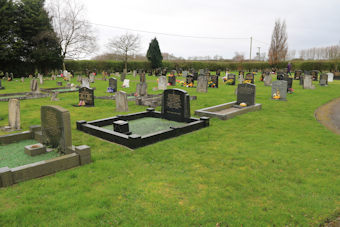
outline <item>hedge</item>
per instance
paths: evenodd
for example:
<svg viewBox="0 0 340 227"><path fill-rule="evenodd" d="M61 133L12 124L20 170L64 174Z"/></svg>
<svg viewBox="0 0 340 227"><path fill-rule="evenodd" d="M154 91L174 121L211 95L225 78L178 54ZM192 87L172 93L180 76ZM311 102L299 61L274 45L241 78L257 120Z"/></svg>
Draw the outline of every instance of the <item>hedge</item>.
<svg viewBox="0 0 340 227"><path fill-rule="evenodd" d="M207 68L210 70L215 71L218 69L224 70L227 68L232 71L240 70L244 70L248 71L256 69L262 70L265 69L270 69L274 67L267 62L244 62L212 61L163 61L163 67L170 69L174 69L178 68L187 69L193 68L197 70ZM86 60L66 60L65 64L68 71L72 71L76 73L85 73L86 70L100 72L104 71L115 72L117 71L122 72L124 67L124 63L120 61L108 61ZM292 61L292 70L310 70L331 71L340 69L340 60L336 60L334 61ZM129 61L128 64L128 70L141 69L150 69L150 63L146 61ZM287 67L288 62L282 62L275 66L275 67L279 69L283 69Z"/></svg>

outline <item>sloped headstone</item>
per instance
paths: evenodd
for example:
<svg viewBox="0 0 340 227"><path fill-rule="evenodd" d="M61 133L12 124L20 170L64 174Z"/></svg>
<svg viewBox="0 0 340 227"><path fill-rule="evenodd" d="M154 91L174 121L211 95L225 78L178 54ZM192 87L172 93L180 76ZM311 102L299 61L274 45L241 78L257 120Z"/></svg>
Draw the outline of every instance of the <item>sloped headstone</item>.
<svg viewBox="0 0 340 227"><path fill-rule="evenodd" d="M17 99L11 99L9 100L8 109L8 113L9 127L14 130L19 130L20 128L20 101Z"/></svg>
<svg viewBox="0 0 340 227"><path fill-rule="evenodd" d="M204 93L206 93L208 89L208 80L206 76L198 76L197 85L197 92Z"/></svg>
<svg viewBox="0 0 340 227"><path fill-rule="evenodd" d="M115 96L116 104L116 111L119 112L127 112L128 110L128 104L127 93L123 91L120 91L116 93L116 98Z"/></svg>
<svg viewBox="0 0 340 227"><path fill-rule="evenodd" d="M158 80L158 90L163 90L167 89L167 81L166 76L160 76Z"/></svg>
<svg viewBox="0 0 340 227"><path fill-rule="evenodd" d="M59 151L66 154L71 152L72 147L71 128L70 115L69 111L61 107L57 106L41 106L41 123L42 133L45 138L45 144L46 144L54 148L58 148Z"/></svg>

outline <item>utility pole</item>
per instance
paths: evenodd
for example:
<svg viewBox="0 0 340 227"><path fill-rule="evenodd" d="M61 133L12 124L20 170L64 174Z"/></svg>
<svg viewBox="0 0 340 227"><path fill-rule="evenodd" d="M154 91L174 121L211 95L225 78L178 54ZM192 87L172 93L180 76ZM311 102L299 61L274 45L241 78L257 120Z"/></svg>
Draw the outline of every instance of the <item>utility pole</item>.
<svg viewBox="0 0 340 227"><path fill-rule="evenodd" d="M252 37L250 37L250 57L249 58L251 62L251 60L252 46Z"/></svg>
<svg viewBox="0 0 340 227"><path fill-rule="evenodd" d="M258 49L259 57L259 61L261 61L261 55L260 51L261 47L257 47Z"/></svg>

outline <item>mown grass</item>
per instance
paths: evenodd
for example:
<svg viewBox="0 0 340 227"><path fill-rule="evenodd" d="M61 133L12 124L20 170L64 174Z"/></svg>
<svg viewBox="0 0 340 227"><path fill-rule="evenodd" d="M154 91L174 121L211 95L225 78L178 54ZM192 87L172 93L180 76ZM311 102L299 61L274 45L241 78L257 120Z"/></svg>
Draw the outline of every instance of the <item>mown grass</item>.
<svg viewBox="0 0 340 227"><path fill-rule="evenodd" d="M0 188L0 226L26 226L31 225L52 226L107 225L140 226L214 226L218 223L222 226L266 226L271 225L282 226L286 225L297 226L316 225L340 215L340 203L339 136L329 131L314 118L314 111L321 105L340 96L340 81L336 81L325 87L316 86L316 90L304 90L294 81L295 94L288 95L286 102L271 100L271 87L264 87L256 76L256 103L262 103L262 110L242 115L226 121L211 118L210 127L131 151L126 148L77 131L75 121L80 120L91 120L114 116L121 113L115 112L115 102L111 100L95 100L95 108L76 108L71 106L78 102L78 93L59 94L60 102L51 102L49 98L21 101L21 120L23 129L28 129L30 125L40 124L40 106L52 104L62 106L70 111L74 145L86 144L91 146L93 163L77 168L57 173L53 175L21 183L8 188ZM191 113L198 109L235 100L234 90L237 86L225 86L221 81L219 89L210 89L206 94L198 93L192 88L182 88L192 95L198 95L197 100L191 102ZM29 91L29 80L24 82L2 82L6 89L0 93ZM108 82L97 81L91 85L96 87L95 96L104 96ZM0 102L0 116L6 118L0 124L7 125L7 102ZM157 85L156 78L147 76L149 93L161 93L151 89ZM139 79L128 76L131 80L129 89L121 89L129 93L134 92ZM129 113L146 110L141 106L136 106L133 102L129 102ZM45 81L44 87L56 87L56 81ZM119 88L123 84L119 81Z"/></svg>

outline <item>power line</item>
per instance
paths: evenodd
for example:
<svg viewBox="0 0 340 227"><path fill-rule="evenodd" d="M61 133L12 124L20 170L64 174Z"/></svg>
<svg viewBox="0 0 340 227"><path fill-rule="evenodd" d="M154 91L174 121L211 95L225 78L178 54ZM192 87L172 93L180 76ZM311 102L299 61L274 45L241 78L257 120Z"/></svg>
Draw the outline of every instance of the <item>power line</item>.
<svg viewBox="0 0 340 227"><path fill-rule="evenodd" d="M89 22L88 23L99 26L108 27L122 30L138 32L152 34L156 34L161 35L178 37L187 38L207 39L222 40L233 40L231 39L240 40L247 40L250 38L239 37L235 38L227 37L218 37L202 36L184 35L178 34L166 33L150 31L145 30L133 29L124 27L108 25L100 24Z"/></svg>

